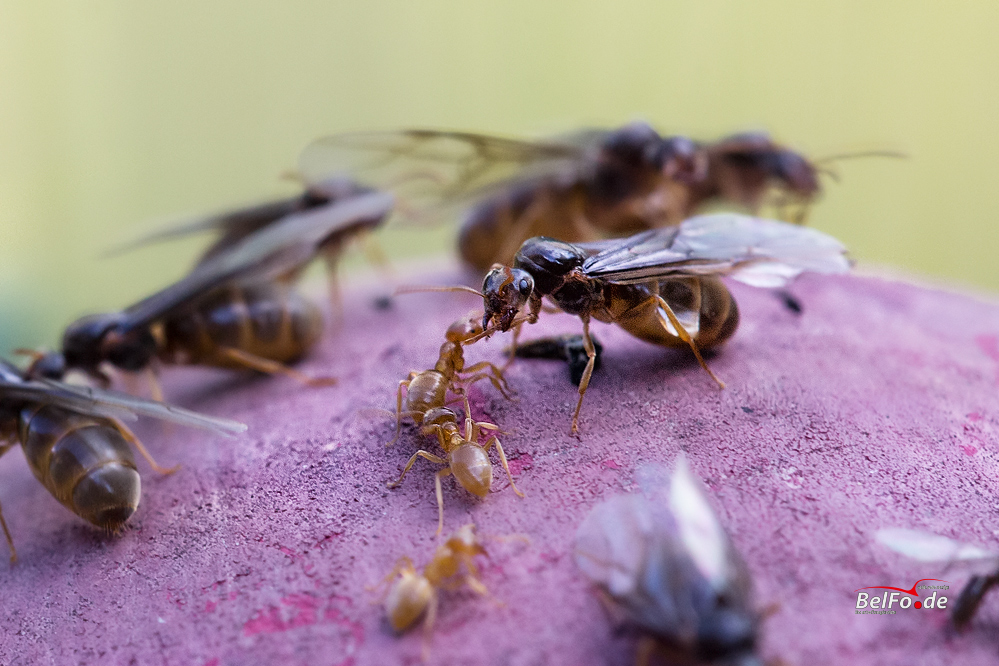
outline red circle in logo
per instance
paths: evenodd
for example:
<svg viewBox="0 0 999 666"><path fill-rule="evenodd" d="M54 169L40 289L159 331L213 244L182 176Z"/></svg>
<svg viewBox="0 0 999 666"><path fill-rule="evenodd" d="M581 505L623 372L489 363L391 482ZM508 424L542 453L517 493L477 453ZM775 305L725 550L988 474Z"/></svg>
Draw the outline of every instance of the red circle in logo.
<svg viewBox="0 0 999 666"><path fill-rule="evenodd" d="M922 607L922 603L920 601L916 601L914 604L914 608L916 609L920 609Z"/></svg>

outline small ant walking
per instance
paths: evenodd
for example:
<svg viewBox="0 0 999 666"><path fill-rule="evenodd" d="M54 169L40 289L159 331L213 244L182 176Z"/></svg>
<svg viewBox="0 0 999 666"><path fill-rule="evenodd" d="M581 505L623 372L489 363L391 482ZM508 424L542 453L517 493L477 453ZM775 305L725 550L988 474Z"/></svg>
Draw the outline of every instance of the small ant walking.
<svg viewBox="0 0 999 666"><path fill-rule="evenodd" d="M411 559L407 555L400 558L393 570L382 582L386 583L395 578L385 597L384 606L391 626L397 632L406 631L419 617L424 616L423 660L428 658L432 628L436 617L438 601L438 591L442 589L456 589L465 585L481 596L489 596L488 590L479 578L479 573L474 561L475 556L487 554L475 531L475 525L470 523L463 526L450 536L444 544L438 547L432 559L424 567L422 573L418 572ZM460 572L463 565L465 572Z"/></svg>
<svg viewBox="0 0 999 666"><path fill-rule="evenodd" d="M437 535L443 530L443 497L440 478L452 474L465 489L482 499L490 491L492 480L492 466L487 452L493 444L514 491L520 497L525 496L515 485L502 445L494 434L484 444L479 442L482 430L498 431L498 425L486 422L477 422L472 418L468 399L462 387L454 387L458 380L467 385L486 378L506 397L505 382L501 369L486 361L464 367L463 345L472 343L485 335L477 314L456 321L448 329L434 369L411 373L408 379L400 381L397 393L396 435L388 445L393 445L398 438L403 415L409 415L427 436L435 435L446 457L441 457L421 449L412 455L398 479L387 484L390 489L399 486L417 459L421 457L434 463L447 466L435 474L435 489L439 512ZM445 405L449 388L463 397L465 412L464 434L459 430L457 414ZM406 412L402 411L404 386L406 390Z"/></svg>

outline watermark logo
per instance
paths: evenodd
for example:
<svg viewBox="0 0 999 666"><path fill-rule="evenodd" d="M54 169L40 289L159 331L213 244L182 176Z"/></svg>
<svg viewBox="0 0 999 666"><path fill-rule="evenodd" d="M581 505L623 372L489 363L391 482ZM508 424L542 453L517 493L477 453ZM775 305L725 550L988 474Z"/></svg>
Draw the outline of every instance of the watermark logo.
<svg viewBox="0 0 999 666"><path fill-rule="evenodd" d="M909 589L887 586L872 586L861 588L854 591L858 594L855 609L856 614L896 614L896 608L903 609L935 609L946 610L949 597L938 594L942 590L949 590L949 585L932 585L922 584L928 581L943 583L949 582L939 579L920 579ZM920 598L920 590L933 593L924 598ZM864 590L886 590L880 595Z"/></svg>

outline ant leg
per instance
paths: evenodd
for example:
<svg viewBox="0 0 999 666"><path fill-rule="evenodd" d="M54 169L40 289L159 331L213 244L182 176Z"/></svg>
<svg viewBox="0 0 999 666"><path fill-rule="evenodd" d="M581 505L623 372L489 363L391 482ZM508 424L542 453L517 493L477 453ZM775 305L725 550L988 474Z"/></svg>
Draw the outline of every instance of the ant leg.
<svg viewBox="0 0 999 666"><path fill-rule="evenodd" d="M415 572L415 567L411 559L407 556L402 556L397 561L392 570L383 579L373 586L366 586L365 589L369 591L374 591L384 584L388 583L401 573L406 571ZM379 600L379 604L388 592L386 589Z"/></svg>
<svg viewBox="0 0 999 666"><path fill-rule="evenodd" d="M438 511L439 515L438 526L435 536L438 536L442 533L444 512L443 497L441 480L442 478L451 474L450 467L438 471L435 475L435 492L438 505Z"/></svg>
<svg viewBox="0 0 999 666"><path fill-rule="evenodd" d="M578 419L585 393L595 365L596 353L592 339L589 333L589 317L582 318L583 324L583 338L584 348L588 357L588 361L581 378L578 390L579 397L577 403L572 419L571 428L571 434L576 434L578 431Z"/></svg>
<svg viewBox="0 0 999 666"><path fill-rule="evenodd" d="M357 238L361 246L366 259L382 273L384 278L389 282L394 281L395 277L392 267L381 245L370 231L362 231Z"/></svg>
<svg viewBox="0 0 999 666"><path fill-rule="evenodd" d="M678 337L687 344L693 352L697 360L701 366L711 377L716 382L720 388L724 389L725 385L711 370L704 361L696 344L689 334L679 321L666 301L661 296L657 295L653 297L658 303L661 309L657 308L656 312L661 324L668 332L669 328L661 313L664 312L668 318L670 323L676 330Z"/></svg>
<svg viewBox="0 0 999 666"><path fill-rule="evenodd" d="M181 468L180 464L167 468L160 466L151 455L136 435L126 426L120 420L111 418L111 420L119 432L129 443L133 444L150 465L154 471L160 474L169 475L174 473Z"/></svg>
<svg viewBox="0 0 999 666"><path fill-rule="evenodd" d="M448 464L447 460L434 455L424 450L419 450L410 458L401 475L396 481L386 483L387 488L394 488L399 486L402 482L405 476L409 471L417 459L417 458L422 457L436 464Z"/></svg>
<svg viewBox="0 0 999 666"><path fill-rule="evenodd" d="M498 437L494 435L482 446L487 452L490 445L495 444L500 461L508 477L512 490L520 497L522 498L526 496L517 487L513 479L512 474L509 468L506 456Z"/></svg>
<svg viewBox="0 0 999 666"><path fill-rule="evenodd" d="M322 254L326 270L328 293L332 318L337 325L343 321L343 304L342 293L338 276L338 265L343 245L340 243L334 243L333 245L324 249Z"/></svg>
<svg viewBox="0 0 999 666"><path fill-rule="evenodd" d="M229 347L219 347L219 354L225 359L231 361L244 367L271 375L282 374L291 378L306 386L315 387L330 386L336 384L336 378L330 377L314 377L296 370L276 361L251 354L241 350Z"/></svg>
<svg viewBox="0 0 999 666"><path fill-rule="evenodd" d="M435 622L437 612L438 594L434 591L428 604L423 625L423 633L421 653L421 660L426 663L429 660L433 626Z"/></svg>
<svg viewBox="0 0 999 666"><path fill-rule="evenodd" d="M478 373L466 382L470 385L480 379L487 378L491 383L506 399L510 400L509 387L504 375L502 369L487 361L482 361L464 369L462 373ZM488 372L479 372L477 371L488 369Z"/></svg>
<svg viewBox="0 0 999 666"><path fill-rule="evenodd" d="M17 559L16 551L11 534L2 513L2 507L0 507L0 527L2 527L6 541L10 551L10 563L12 564L16 563Z"/></svg>
<svg viewBox="0 0 999 666"><path fill-rule="evenodd" d="M651 659L654 654L656 646L655 640L648 636L642 636L638 642L635 660L636 666L649 666L651 663Z"/></svg>
<svg viewBox="0 0 999 666"><path fill-rule="evenodd" d="M395 434L391 441L384 446L388 447L393 446L399 438L401 431L402 409L402 395L403 387L409 388L412 378L400 381L397 390L397 408L395 416L396 420L396 429Z"/></svg>
<svg viewBox="0 0 999 666"><path fill-rule="evenodd" d="M8 546L10 551L10 563L13 564L17 561L17 556L16 551L11 534L3 516L2 507L0 505L0 528L2 528ZM0 457L12 448L13 444L0 442Z"/></svg>
<svg viewBox="0 0 999 666"><path fill-rule="evenodd" d="M503 367L503 371L510 366L514 361L516 357L516 353L518 344L518 340L523 322L521 322L512 327L512 338L509 352L509 356Z"/></svg>
<svg viewBox="0 0 999 666"><path fill-rule="evenodd" d="M145 372L149 386L151 398L155 401L160 402L164 402L164 395L161 384L159 382L156 370L151 363L145 370Z"/></svg>

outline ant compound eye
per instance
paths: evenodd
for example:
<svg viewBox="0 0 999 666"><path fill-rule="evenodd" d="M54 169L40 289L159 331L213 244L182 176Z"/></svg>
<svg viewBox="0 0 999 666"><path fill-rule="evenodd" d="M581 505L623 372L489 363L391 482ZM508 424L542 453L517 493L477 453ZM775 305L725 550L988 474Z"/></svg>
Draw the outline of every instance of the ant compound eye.
<svg viewBox="0 0 999 666"><path fill-rule="evenodd" d="M531 281L526 278L522 278L518 283L518 290L524 297L529 296L533 289L533 285Z"/></svg>

